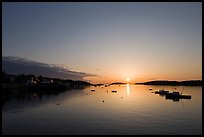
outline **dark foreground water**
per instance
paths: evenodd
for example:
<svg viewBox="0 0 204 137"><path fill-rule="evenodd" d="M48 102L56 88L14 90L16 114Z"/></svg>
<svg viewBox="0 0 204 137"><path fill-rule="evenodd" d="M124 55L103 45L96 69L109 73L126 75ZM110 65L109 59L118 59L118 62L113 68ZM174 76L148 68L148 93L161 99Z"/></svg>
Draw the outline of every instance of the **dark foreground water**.
<svg viewBox="0 0 204 137"><path fill-rule="evenodd" d="M180 135L178 134L187 135L196 135L194 134L202 135L202 87L174 86L157 86L135 85L115 85L107 87L90 87L83 89L77 89L64 92L57 94L45 94L43 95L36 93L21 95L18 94L10 96L3 100L2 109L2 134L5 135L10 134L21 135L26 134L37 135L41 135L45 134L50 135L81 135L79 134L88 135L124 135L132 134L137 135L158 135L162 134L169 135ZM183 94L187 94L191 95L192 99L183 99L178 101L166 100L165 97L152 93L154 91L159 89L182 91L183 88ZM117 90L117 93L112 93L111 90ZM90 90L95 89L95 92ZM147 90L151 88L154 90Z"/></svg>

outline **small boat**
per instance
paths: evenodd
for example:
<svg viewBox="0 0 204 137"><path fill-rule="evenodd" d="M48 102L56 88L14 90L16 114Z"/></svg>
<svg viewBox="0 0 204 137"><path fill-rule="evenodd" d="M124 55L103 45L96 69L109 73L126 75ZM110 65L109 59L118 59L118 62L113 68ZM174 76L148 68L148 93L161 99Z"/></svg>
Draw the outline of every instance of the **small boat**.
<svg viewBox="0 0 204 137"><path fill-rule="evenodd" d="M116 93L117 91L116 90L112 90L111 92Z"/></svg>
<svg viewBox="0 0 204 137"><path fill-rule="evenodd" d="M93 88L91 91L95 91Z"/></svg>
<svg viewBox="0 0 204 137"><path fill-rule="evenodd" d="M153 92L156 94L165 95L170 92L162 89L158 91Z"/></svg>

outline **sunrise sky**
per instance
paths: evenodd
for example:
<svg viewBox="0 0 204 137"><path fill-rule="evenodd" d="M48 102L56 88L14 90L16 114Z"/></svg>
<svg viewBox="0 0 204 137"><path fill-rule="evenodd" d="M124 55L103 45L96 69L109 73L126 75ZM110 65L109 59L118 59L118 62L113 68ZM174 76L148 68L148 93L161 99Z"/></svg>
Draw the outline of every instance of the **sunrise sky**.
<svg viewBox="0 0 204 137"><path fill-rule="evenodd" d="M45 3L41 2L37 3L26 3L18 2L14 3L10 2L9 3L3 2L2 7L2 56L11 56L23 58L49 64L54 64L64 66L68 69L74 71L97 75L95 76L84 77L84 79L96 83L121 82L142 82L150 80L189 80L202 79L202 2L185 2L181 3L177 2L173 3L172 2L158 3L159 2L147 3L132 2L126 3L123 2L119 3L92 3L88 2L84 3L73 3L69 2L65 3Z"/></svg>

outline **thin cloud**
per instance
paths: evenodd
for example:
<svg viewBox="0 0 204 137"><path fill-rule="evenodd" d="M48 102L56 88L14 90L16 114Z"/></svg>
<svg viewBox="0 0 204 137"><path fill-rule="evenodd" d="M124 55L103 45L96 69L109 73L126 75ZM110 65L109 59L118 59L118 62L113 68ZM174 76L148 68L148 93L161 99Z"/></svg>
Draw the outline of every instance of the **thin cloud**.
<svg viewBox="0 0 204 137"><path fill-rule="evenodd" d="M97 68L94 70L99 71L103 69Z"/></svg>

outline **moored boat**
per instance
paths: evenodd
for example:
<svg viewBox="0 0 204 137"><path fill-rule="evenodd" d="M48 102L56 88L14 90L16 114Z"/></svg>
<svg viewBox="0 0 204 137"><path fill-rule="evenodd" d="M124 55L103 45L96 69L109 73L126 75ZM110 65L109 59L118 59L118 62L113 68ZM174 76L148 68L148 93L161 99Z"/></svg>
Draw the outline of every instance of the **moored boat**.
<svg viewBox="0 0 204 137"><path fill-rule="evenodd" d="M183 99L191 99L191 95L182 95L182 93L177 92L173 92L171 93L167 93L166 95L166 99L172 99L176 98Z"/></svg>
<svg viewBox="0 0 204 137"><path fill-rule="evenodd" d="M156 94L165 95L170 92L162 89L158 91L153 92Z"/></svg>

